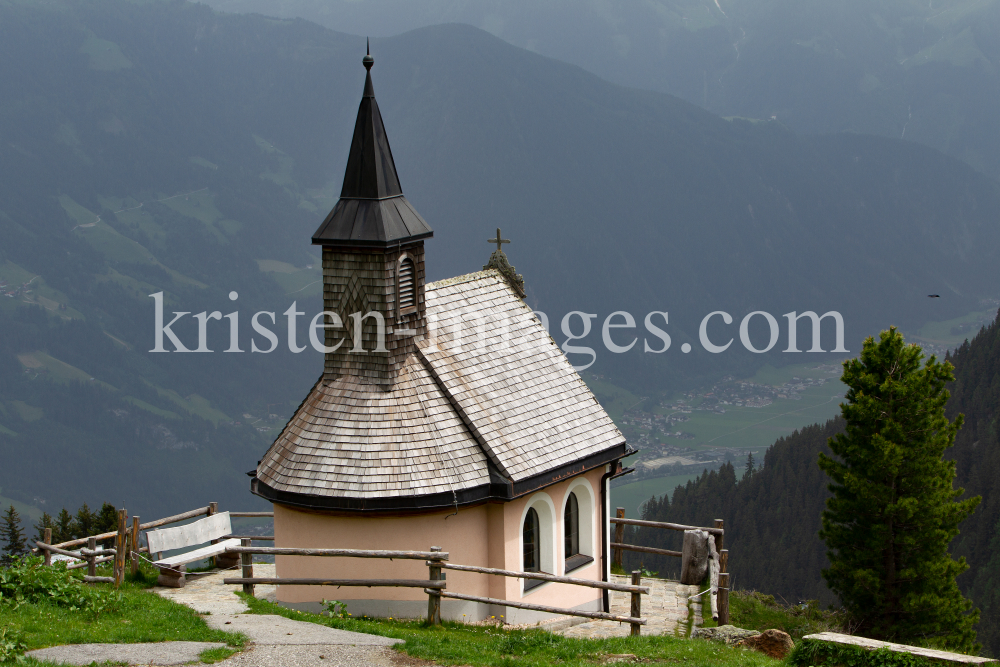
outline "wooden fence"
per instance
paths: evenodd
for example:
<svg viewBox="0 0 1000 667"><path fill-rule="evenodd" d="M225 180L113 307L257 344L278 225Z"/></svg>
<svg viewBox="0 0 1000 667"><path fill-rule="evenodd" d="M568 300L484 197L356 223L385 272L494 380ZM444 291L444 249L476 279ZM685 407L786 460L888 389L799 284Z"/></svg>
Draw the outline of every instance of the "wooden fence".
<svg viewBox="0 0 1000 667"><path fill-rule="evenodd" d="M462 600L515 608L630 623L632 635L639 635L641 625L646 624L646 619L641 618L641 594L650 594L650 588L641 586L638 571L632 573L632 585L620 584L540 573L511 571L499 569L448 563L449 554L441 551L441 547L431 547L430 552L339 549L325 549L258 547L250 546L251 538L243 536L241 547L229 547L225 553L240 554L242 559L242 576L238 578L226 578L223 583L242 585L245 593L252 595L256 584L295 585L421 587L428 596L428 624L440 625L441 598ZM442 570L451 570L555 582L600 589L628 592L632 595L630 617L601 612L570 609L447 592L446 578ZM323 557L383 558L394 559L424 559L429 570L428 580L376 579L332 579L308 578L253 577L252 558L253 554L274 556L285 555Z"/></svg>
<svg viewBox="0 0 1000 667"><path fill-rule="evenodd" d="M131 523L125 509L118 510L118 530L52 544L52 528L44 528L43 539L35 542L36 546L31 552L43 554L45 565L50 566L53 553L78 559L83 562L67 564L67 569L88 568L84 580L89 583L113 583L117 587L122 583L126 568L130 565L132 574L137 573L139 554L148 552L148 548L140 545L140 531L147 530L192 519L201 516L212 516L218 512L218 503L212 502L207 506L142 524L138 516L131 517ZM112 577L96 577L96 565L114 561ZM230 512L230 517L260 518L273 516L273 512ZM114 548L97 549L97 542L112 539L116 540ZM70 548L83 545L87 547L76 550ZM252 539L269 539L266 537L255 537Z"/></svg>
<svg viewBox="0 0 1000 667"><path fill-rule="evenodd" d="M609 520L616 526L614 540L610 545L613 550L613 562L621 568L623 551L630 551L677 557L682 557L682 552L623 543L624 537L624 526L629 525L679 531L700 530L709 533L714 541L714 551L718 557L716 566L710 565L710 574L711 588L715 590L715 596L711 601L716 609L712 610L720 626L729 623L729 592L728 551L724 547L724 520L716 519L712 528L661 522L630 519L624 518L624 508L618 507L616 511L616 517Z"/></svg>

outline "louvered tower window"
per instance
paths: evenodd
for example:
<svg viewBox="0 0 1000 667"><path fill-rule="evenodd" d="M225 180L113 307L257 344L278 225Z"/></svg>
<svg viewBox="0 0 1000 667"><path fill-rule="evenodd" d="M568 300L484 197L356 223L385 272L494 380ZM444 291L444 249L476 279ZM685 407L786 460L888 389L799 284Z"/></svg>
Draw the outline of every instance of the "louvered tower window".
<svg viewBox="0 0 1000 667"><path fill-rule="evenodd" d="M416 308L416 275L414 262L408 257L404 257L399 264L397 284L397 302L400 315L411 312Z"/></svg>

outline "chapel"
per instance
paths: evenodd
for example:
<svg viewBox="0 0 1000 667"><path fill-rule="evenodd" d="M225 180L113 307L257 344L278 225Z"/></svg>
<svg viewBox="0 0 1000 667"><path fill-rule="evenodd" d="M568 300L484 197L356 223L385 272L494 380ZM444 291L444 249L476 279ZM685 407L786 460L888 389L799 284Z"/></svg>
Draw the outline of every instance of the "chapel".
<svg viewBox="0 0 1000 667"><path fill-rule="evenodd" d="M452 563L607 580L609 567L609 479L621 470L621 459L634 451L524 300L524 284L503 253L498 229L495 250L482 271L426 284L424 244L434 233L402 191L371 80L372 56L364 56L366 75L340 198L311 239L322 248L326 349L322 374L251 475L251 491L273 504L276 547L425 550L440 545ZM447 590L481 597L606 612L608 603L600 590L549 582L449 571ZM353 615L417 617L426 613L427 598L421 589L280 586L277 600L288 607L318 611L324 598L340 600ZM424 562L278 556L276 562L278 577L427 579ZM467 621L502 615L508 622L535 622L543 613L458 600L443 600L441 617Z"/></svg>

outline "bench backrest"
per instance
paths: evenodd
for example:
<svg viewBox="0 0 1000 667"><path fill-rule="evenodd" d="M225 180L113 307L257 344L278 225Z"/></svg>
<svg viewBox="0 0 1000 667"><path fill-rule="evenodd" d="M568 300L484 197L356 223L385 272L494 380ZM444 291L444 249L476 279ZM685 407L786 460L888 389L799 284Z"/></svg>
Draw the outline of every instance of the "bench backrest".
<svg viewBox="0 0 1000 667"><path fill-rule="evenodd" d="M230 517L229 512L222 512L183 526L147 531L146 536L150 554L157 554L165 551L176 550L205 543L232 533Z"/></svg>

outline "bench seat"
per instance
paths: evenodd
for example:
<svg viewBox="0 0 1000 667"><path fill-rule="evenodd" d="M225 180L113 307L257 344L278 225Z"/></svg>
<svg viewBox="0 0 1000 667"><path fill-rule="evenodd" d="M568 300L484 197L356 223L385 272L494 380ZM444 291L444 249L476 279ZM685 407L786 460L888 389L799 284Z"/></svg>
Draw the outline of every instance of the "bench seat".
<svg viewBox="0 0 1000 667"><path fill-rule="evenodd" d="M229 512L224 512L181 526L150 531L146 533L147 543L151 554L157 554L153 563L159 569L158 584L162 586L178 588L185 586L186 565L209 558L214 558L216 567L232 567L239 563L239 556L234 554L224 554L227 548L241 545L238 538L222 539L232 533ZM217 540L217 543L210 544L165 558L158 557L165 551L174 551L205 544Z"/></svg>

